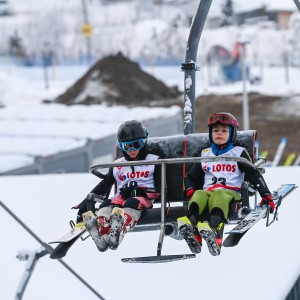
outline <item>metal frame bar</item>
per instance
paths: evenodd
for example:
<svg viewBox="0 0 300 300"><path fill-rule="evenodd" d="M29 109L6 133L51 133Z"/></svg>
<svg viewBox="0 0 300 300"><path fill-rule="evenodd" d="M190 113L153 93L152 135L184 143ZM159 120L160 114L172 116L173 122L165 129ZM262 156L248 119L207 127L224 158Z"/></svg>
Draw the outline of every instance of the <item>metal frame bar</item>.
<svg viewBox="0 0 300 300"><path fill-rule="evenodd" d="M190 163L212 162L217 161L233 161L242 163L247 165L255 169L259 169L258 168L257 166L246 159L241 157L227 156L208 156L206 157L197 157L177 158L173 158L153 160L154 161L146 160L133 161L119 162L115 162L100 164L98 164L90 166L89 170L92 174L96 170L102 168L106 168L122 166L130 166L153 165L159 165L163 163L166 164Z"/></svg>

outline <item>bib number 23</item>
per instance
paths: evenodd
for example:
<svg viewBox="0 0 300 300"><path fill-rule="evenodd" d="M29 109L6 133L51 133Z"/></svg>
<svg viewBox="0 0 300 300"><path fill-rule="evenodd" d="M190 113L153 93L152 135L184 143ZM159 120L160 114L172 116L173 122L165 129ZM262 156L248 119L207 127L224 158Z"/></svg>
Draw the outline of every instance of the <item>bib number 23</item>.
<svg viewBox="0 0 300 300"><path fill-rule="evenodd" d="M220 177L221 178L214 177L213 176L211 185L214 185L218 183L224 185L226 185L226 178Z"/></svg>

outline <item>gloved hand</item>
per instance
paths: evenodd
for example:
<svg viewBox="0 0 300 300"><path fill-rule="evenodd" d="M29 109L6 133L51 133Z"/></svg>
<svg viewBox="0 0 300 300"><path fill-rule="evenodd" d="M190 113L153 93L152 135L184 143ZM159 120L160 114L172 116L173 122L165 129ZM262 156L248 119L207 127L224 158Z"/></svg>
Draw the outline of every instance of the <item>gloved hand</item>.
<svg viewBox="0 0 300 300"><path fill-rule="evenodd" d="M265 194L262 198L260 204L259 204L261 208L263 205L267 205L270 207L270 211L272 214L275 209L275 203L273 202L272 195L268 194Z"/></svg>
<svg viewBox="0 0 300 300"><path fill-rule="evenodd" d="M133 197L141 197L148 198L147 192L147 188L141 187L137 187L133 192L132 198Z"/></svg>
<svg viewBox="0 0 300 300"><path fill-rule="evenodd" d="M124 184L120 189L120 193L124 199L130 198L132 196L132 192L137 186L137 182L135 181L131 181L131 182Z"/></svg>
<svg viewBox="0 0 300 300"><path fill-rule="evenodd" d="M195 191L195 189L193 188L191 188L185 191L186 195L188 198L190 200Z"/></svg>
<svg viewBox="0 0 300 300"><path fill-rule="evenodd" d="M83 221L82 214L86 212L87 212L86 200L84 199L81 203L72 207L72 209L77 209L79 210L76 217L76 224Z"/></svg>
<svg viewBox="0 0 300 300"><path fill-rule="evenodd" d="M77 209L79 210L76 217L76 223L82 222L83 221L82 214L90 210L93 212L95 212L95 201L91 201L89 198L89 196L87 196L81 203L72 207L72 209Z"/></svg>
<svg viewBox="0 0 300 300"><path fill-rule="evenodd" d="M120 193L124 199L127 199L133 197L146 197L147 199L147 189L143 187L138 187L137 183L135 180L124 185L120 188Z"/></svg>

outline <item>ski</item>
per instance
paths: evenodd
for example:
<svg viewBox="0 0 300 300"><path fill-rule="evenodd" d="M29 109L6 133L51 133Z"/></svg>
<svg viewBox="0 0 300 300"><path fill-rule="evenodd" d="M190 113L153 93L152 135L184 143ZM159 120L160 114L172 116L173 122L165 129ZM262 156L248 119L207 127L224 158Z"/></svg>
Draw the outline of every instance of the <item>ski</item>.
<svg viewBox="0 0 300 300"><path fill-rule="evenodd" d="M49 244L56 243L60 244L56 246L56 247L52 252L50 256L50 258L54 259L58 259L64 257L68 251L77 240L81 237L84 232L86 232L86 229L83 222L79 222L81 223L76 224L71 230L61 237L54 241L47 243Z"/></svg>
<svg viewBox="0 0 300 300"><path fill-rule="evenodd" d="M248 214L244 219L239 222L239 224L230 231L225 233L228 233L228 235L225 239L223 243L224 248L225 247L233 247L237 245L245 234L252 227L260 220L265 217L267 209L267 207L260 208L258 205L257 207Z"/></svg>
<svg viewBox="0 0 300 300"><path fill-rule="evenodd" d="M79 236L85 232L86 230L85 226L83 222L81 222L72 227L70 231L69 231L61 237L56 240L50 242L47 244L58 243L63 243L68 242L72 240L78 236Z"/></svg>
<svg viewBox="0 0 300 300"><path fill-rule="evenodd" d="M67 242L63 242L59 243L57 247L54 249L50 255L50 258L53 259L59 259L64 257L75 242L79 239L81 235L78 235L78 236Z"/></svg>
<svg viewBox="0 0 300 300"><path fill-rule="evenodd" d="M240 221L238 225L234 227L231 231L227 232L228 234L222 245L225 247L233 247L237 245L245 234L259 221L267 216L267 206L262 207L256 206L244 219ZM281 204L281 200L289 194L298 187L294 184L283 184L272 194L273 200L275 203L276 209L275 209L273 222L277 216L278 208Z"/></svg>

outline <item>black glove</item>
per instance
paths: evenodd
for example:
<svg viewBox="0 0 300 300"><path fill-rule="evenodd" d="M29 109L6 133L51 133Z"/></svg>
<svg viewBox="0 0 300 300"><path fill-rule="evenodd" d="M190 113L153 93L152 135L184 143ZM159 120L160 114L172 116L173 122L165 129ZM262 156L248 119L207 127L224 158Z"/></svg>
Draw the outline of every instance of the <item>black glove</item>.
<svg viewBox="0 0 300 300"><path fill-rule="evenodd" d="M124 185L120 188L120 193L123 198L126 199L134 197L146 197L147 199L147 189L142 187L138 187L137 183L136 181L132 181Z"/></svg>
<svg viewBox="0 0 300 300"><path fill-rule="evenodd" d="M137 187L133 192L132 198L133 197L141 197L148 198L147 192L147 188L139 187Z"/></svg>
<svg viewBox="0 0 300 300"><path fill-rule="evenodd" d="M95 201L92 200L92 202L88 195L81 203L77 205L72 207L72 209L79 209L76 219L76 223L82 222L83 221L82 214L90 210L94 213L95 211Z"/></svg>

